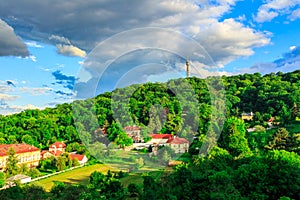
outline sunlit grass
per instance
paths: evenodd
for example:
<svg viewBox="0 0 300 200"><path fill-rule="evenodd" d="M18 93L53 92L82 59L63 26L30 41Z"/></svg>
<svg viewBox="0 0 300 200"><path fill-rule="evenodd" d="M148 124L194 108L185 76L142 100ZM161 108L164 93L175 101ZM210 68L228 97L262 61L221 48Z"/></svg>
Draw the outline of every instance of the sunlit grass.
<svg viewBox="0 0 300 200"><path fill-rule="evenodd" d="M94 164L96 165L86 166L79 168L66 172L56 175L31 183L34 184L39 185L45 188L46 191L50 191L50 190L54 184L54 182L58 181L70 184L84 184L84 185L88 184L90 174L95 171L104 172L102 173L107 173L108 170L115 171L117 170L109 166L101 164Z"/></svg>

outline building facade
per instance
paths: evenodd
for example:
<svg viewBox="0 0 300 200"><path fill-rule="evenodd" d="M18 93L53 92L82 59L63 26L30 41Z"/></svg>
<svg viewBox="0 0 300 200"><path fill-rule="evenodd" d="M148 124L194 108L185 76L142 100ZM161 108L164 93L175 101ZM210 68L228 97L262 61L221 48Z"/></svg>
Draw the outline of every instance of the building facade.
<svg viewBox="0 0 300 200"><path fill-rule="evenodd" d="M188 152L189 146L189 141L184 138L179 138L181 137L174 136L171 134L152 134L151 136L152 138L148 143L152 145L153 146L168 146L172 149L173 149L175 153L184 153Z"/></svg>
<svg viewBox="0 0 300 200"><path fill-rule="evenodd" d="M39 149L36 147L23 143L21 144L1 144L0 147L0 171L4 171L6 167L6 164L8 156L8 150L12 148L15 152L16 156L18 159L18 165L25 164L29 167L35 167L39 165L40 157L40 149Z"/></svg>

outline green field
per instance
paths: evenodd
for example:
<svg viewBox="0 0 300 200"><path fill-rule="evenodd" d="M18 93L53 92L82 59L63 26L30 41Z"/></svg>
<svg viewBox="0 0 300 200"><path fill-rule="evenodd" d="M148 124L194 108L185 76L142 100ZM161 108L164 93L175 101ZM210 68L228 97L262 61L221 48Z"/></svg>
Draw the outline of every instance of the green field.
<svg viewBox="0 0 300 200"><path fill-rule="evenodd" d="M99 171L105 173L109 170L114 171L115 171L115 169L109 166L101 164L94 164L96 165L86 166L79 168L66 172L56 175L50 177L34 182L31 183L33 184L43 186L48 192L54 184L55 181L58 181L71 184L87 184L90 174L95 171Z"/></svg>
<svg viewBox="0 0 300 200"><path fill-rule="evenodd" d="M161 169L170 170L172 169L154 162L151 162L145 159L145 165L137 169L131 169L135 164L135 159L139 158L137 152L128 151L128 152L123 151L121 152L117 152L113 159L112 158L108 164L97 164L89 166L86 166L69 171L56 175L31 183L44 187L48 192L54 184L54 182L58 181L70 184L82 184L87 185L89 177L92 172L97 171L105 173L109 170L113 172L117 172L121 170L127 172L130 168L132 172L125 177L120 180L124 186L128 186L129 183L135 183L139 185L142 184L143 179L142 178L142 174L144 173L157 174L161 174Z"/></svg>

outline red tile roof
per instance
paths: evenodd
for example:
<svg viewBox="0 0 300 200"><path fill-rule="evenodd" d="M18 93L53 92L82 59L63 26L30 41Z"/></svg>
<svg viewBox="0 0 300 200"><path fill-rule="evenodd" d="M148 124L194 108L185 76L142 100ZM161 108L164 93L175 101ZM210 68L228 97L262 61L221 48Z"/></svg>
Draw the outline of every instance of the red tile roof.
<svg viewBox="0 0 300 200"><path fill-rule="evenodd" d="M151 134L152 139L167 139L168 140L167 143L168 143L173 139L173 135L171 134Z"/></svg>
<svg viewBox="0 0 300 200"><path fill-rule="evenodd" d="M36 147L32 146L28 144L23 143L21 144L1 144L0 147L0 156L4 156L8 154L7 153L10 148L15 149L13 150L17 153L15 154L30 152L39 151L41 150Z"/></svg>
<svg viewBox="0 0 300 200"><path fill-rule="evenodd" d="M49 152L51 153L55 156L60 156L63 152L59 150L55 150L57 151L53 151Z"/></svg>
<svg viewBox="0 0 300 200"><path fill-rule="evenodd" d="M54 145L56 148L65 148L66 146L66 144L62 142L56 142L51 145L49 146L53 148Z"/></svg>
<svg viewBox="0 0 300 200"><path fill-rule="evenodd" d="M176 138L174 138L168 143L173 144L182 144L189 143L189 141L184 138L174 137Z"/></svg>
<svg viewBox="0 0 300 200"><path fill-rule="evenodd" d="M74 160L76 157L78 161L82 161L84 159L84 155L71 153L72 154L69 154L72 160Z"/></svg>

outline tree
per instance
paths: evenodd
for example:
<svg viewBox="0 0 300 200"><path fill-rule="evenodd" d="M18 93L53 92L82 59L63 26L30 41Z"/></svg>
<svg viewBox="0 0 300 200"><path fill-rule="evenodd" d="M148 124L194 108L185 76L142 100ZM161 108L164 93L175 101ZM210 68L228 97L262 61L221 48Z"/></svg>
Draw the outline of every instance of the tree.
<svg viewBox="0 0 300 200"><path fill-rule="evenodd" d="M64 158L65 162L67 167L72 167L72 162L73 162L71 157L68 153L64 153L60 156Z"/></svg>
<svg viewBox="0 0 300 200"><path fill-rule="evenodd" d="M7 153L8 157L6 163L6 168L5 170L6 174L8 177L13 176L19 173L19 167L17 166L18 160L17 156L16 155L15 150L12 148L10 148Z"/></svg>
<svg viewBox="0 0 300 200"><path fill-rule="evenodd" d="M36 168L30 168L28 172L27 171L27 175L33 178L36 178L40 176L40 171Z"/></svg>
<svg viewBox="0 0 300 200"><path fill-rule="evenodd" d="M73 167L77 166L81 165L80 164L77 158L74 158L73 161L72 165Z"/></svg>
<svg viewBox="0 0 300 200"><path fill-rule="evenodd" d="M29 169L27 165L28 164L23 164L25 163L21 164L19 168L19 172L22 174L27 174Z"/></svg>
<svg viewBox="0 0 300 200"><path fill-rule="evenodd" d="M232 118L228 118L224 124L223 130L221 134L221 139L219 143L220 147L224 148L229 151L230 154L235 157L242 157L246 155L250 155L251 151L248 145L248 141L245 137L245 132L246 132L244 123L242 120L235 117L230 117Z"/></svg>
<svg viewBox="0 0 300 200"><path fill-rule="evenodd" d="M259 125L255 125L257 126L254 126L255 132L261 133L265 133L266 131L266 130L263 126Z"/></svg>
<svg viewBox="0 0 300 200"><path fill-rule="evenodd" d="M33 139L30 135L27 134L23 136L22 137L21 141L24 143L31 145L35 145L33 144L35 143Z"/></svg>
<svg viewBox="0 0 300 200"><path fill-rule="evenodd" d="M133 143L132 137L131 139L125 132L120 132L122 133L119 133L115 140L115 143L121 147L124 148L126 146L131 146Z"/></svg>
<svg viewBox="0 0 300 200"><path fill-rule="evenodd" d="M149 132L154 133L158 133L162 128L162 121L166 120L164 118L163 120L162 114L160 114L162 111L162 109L160 105L155 105L150 108L150 113L149 111L150 116L148 117L150 117L148 126Z"/></svg>
<svg viewBox="0 0 300 200"><path fill-rule="evenodd" d="M284 128L279 128L273 136L273 138L266 147L266 149L270 149L283 150L281 149L285 150L289 139L289 132Z"/></svg>
<svg viewBox="0 0 300 200"><path fill-rule="evenodd" d="M66 161L64 157L63 156L59 156L56 158L56 162L55 165L58 171L61 171L65 169L66 167Z"/></svg>

